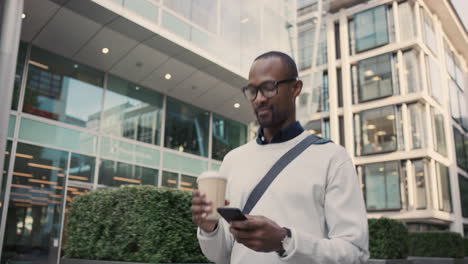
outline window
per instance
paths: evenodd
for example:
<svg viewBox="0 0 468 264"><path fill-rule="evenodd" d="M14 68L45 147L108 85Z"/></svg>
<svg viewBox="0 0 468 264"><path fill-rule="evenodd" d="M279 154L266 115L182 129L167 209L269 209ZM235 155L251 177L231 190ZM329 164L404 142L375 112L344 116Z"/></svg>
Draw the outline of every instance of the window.
<svg viewBox="0 0 468 264"><path fill-rule="evenodd" d="M404 63L404 73L403 80L406 82L407 88L408 93L412 93L421 91L422 89L419 67L418 52L414 50L408 50L410 51L406 51L403 53Z"/></svg>
<svg viewBox="0 0 468 264"><path fill-rule="evenodd" d="M340 141L340 145L344 147L346 146L345 130L344 123L344 118L343 116L339 116L339 129Z"/></svg>
<svg viewBox="0 0 468 264"><path fill-rule="evenodd" d="M161 186L169 188L177 189L178 187L179 180L178 175L178 173L171 172L167 171L163 171L162 180Z"/></svg>
<svg viewBox="0 0 468 264"><path fill-rule="evenodd" d="M164 1L164 5L189 20L211 32L216 32L217 26L217 12L218 0L192 0L188 1L184 0L172 0L170 1Z"/></svg>
<svg viewBox="0 0 468 264"><path fill-rule="evenodd" d="M343 97L342 80L342 72L341 68L338 68L337 71L337 80L338 98L338 107L343 107Z"/></svg>
<svg viewBox="0 0 468 264"><path fill-rule="evenodd" d="M110 160L101 160L100 165L99 172L99 176L98 183L104 185L108 186L117 187L123 185L136 184L138 185L141 184L158 186L158 170L150 168Z"/></svg>
<svg viewBox="0 0 468 264"><path fill-rule="evenodd" d="M434 143L435 149L438 152L446 156L447 155L446 140L443 114L434 108L432 108L433 124Z"/></svg>
<svg viewBox="0 0 468 264"><path fill-rule="evenodd" d="M426 62L427 80L430 92L433 98L439 102L440 104L442 96L440 68L439 68L438 64L432 56L426 55Z"/></svg>
<svg viewBox="0 0 468 264"><path fill-rule="evenodd" d="M376 210L397 210L401 209L400 182L400 166L398 161L392 161L390 162L368 164L363 166L364 170L365 196L367 210L371 211Z"/></svg>
<svg viewBox="0 0 468 264"><path fill-rule="evenodd" d="M383 5L375 8L364 11L354 15L353 21L354 21L355 48L356 52L360 52L383 45L389 43L389 29L387 23L387 6Z"/></svg>
<svg viewBox="0 0 468 264"><path fill-rule="evenodd" d="M457 166L467 171L468 171L468 149L466 149L467 145L464 143L468 141L468 137L463 135L457 128L453 127L454 139L456 154Z"/></svg>
<svg viewBox="0 0 468 264"><path fill-rule="evenodd" d="M417 103L408 105L408 111L409 119L411 126L411 136L412 142L411 149L417 149L422 148L426 146L426 129L425 112L425 108L423 104Z"/></svg>
<svg viewBox="0 0 468 264"><path fill-rule="evenodd" d="M173 149L183 152L199 155L204 157L208 156L209 117L209 112L182 102L176 100L168 96L167 101L165 129L165 137L164 146Z"/></svg>
<svg viewBox="0 0 468 264"><path fill-rule="evenodd" d="M399 3L398 7L399 11L400 28L403 30L400 30L401 36L401 40L404 41L411 40L415 38L416 36L416 27L414 10L414 6L408 1L407 2Z"/></svg>
<svg viewBox="0 0 468 264"><path fill-rule="evenodd" d="M395 151L398 149L403 149L403 135L400 122L401 118L401 113L400 109L393 106L369 110L361 112L357 121L356 128L356 149L358 155L362 155Z"/></svg>
<svg viewBox="0 0 468 264"><path fill-rule="evenodd" d="M428 205L428 190L430 190L428 178L428 164L426 160L415 160L412 162L413 166L413 172L415 179L416 190L415 195L415 203L416 209L426 209Z"/></svg>
<svg viewBox="0 0 468 264"><path fill-rule="evenodd" d="M13 110L17 110L18 108L20 90L22 81L25 62L26 58L27 48L27 44L23 42L20 42L17 59L15 76L13 92L11 109Z"/></svg>
<svg viewBox="0 0 468 264"><path fill-rule="evenodd" d="M452 202L451 198L450 179L448 167L445 166L437 162L436 163L436 170L438 189L438 194L439 210L448 212L452 212Z"/></svg>
<svg viewBox="0 0 468 264"><path fill-rule="evenodd" d="M140 86L113 76L109 74L108 81L108 88L106 92L103 115L103 132L107 134L123 137L151 144L158 145L160 137L162 112L163 96L155 91Z"/></svg>
<svg viewBox="0 0 468 264"><path fill-rule="evenodd" d="M391 54L386 54L360 61L357 65L358 76L359 102L363 102L388 96L398 93L397 88L397 83L392 81L393 74L392 68L393 60Z"/></svg>
<svg viewBox="0 0 468 264"><path fill-rule="evenodd" d="M304 127L304 129L309 131L312 134L325 138L330 138L330 126L328 118L323 120L316 120L307 122L307 123Z"/></svg>
<svg viewBox="0 0 468 264"><path fill-rule="evenodd" d="M71 156L70 166L68 178L72 181L77 181L84 182L93 183L95 168L95 159L96 158L76 153L72 153Z"/></svg>
<svg viewBox="0 0 468 264"><path fill-rule="evenodd" d="M212 159L223 160L224 156L231 150L244 144L247 142L247 126L238 122L227 119L218 115L213 115L212 134Z"/></svg>
<svg viewBox="0 0 468 264"><path fill-rule="evenodd" d="M327 63L326 27L320 27L319 38L318 42L319 44L316 57L316 61L312 63L313 56L315 35L317 28L315 20L312 19L298 24L298 66L299 70L304 70L309 68L315 65L321 65Z"/></svg>
<svg viewBox="0 0 468 264"><path fill-rule="evenodd" d="M197 177L190 176L188 175L184 175L182 174L181 176L180 189L185 191L189 191L190 192L198 188L197 181Z"/></svg>
<svg viewBox="0 0 468 264"><path fill-rule="evenodd" d="M336 58L337 60L341 58L341 49L340 28L340 24L338 23L334 23L334 27L335 43L335 48Z"/></svg>
<svg viewBox="0 0 468 264"><path fill-rule="evenodd" d="M102 90L104 74L84 65L76 63L38 48L32 47L31 56L29 63L28 77L23 109L24 112L78 126L93 129L97 129L99 124L99 115L101 108L103 89Z"/></svg>
<svg viewBox="0 0 468 264"><path fill-rule="evenodd" d="M460 199L462 212L462 216L466 218L468 218L468 179L465 177L459 174L458 177L459 181ZM467 229L467 228L465 225L465 234Z"/></svg>
<svg viewBox="0 0 468 264"><path fill-rule="evenodd" d="M424 42L430 48L434 54L437 54L437 43L434 28L434 24L432 19L427 11L422 7L421 8L422 22Z"/></svg>
<svg viewBox="0 0 468 264"><path fill-rule="evenodd" d="M6 147L5 151L4 164L2 176L1 189L0 206L0 210L2 210L0 213L0 217L3 219L3 207L5 195L5 191L7 179L7 174L9 170L11 147L12 149L12 141L8 140L7 141Z"/></svg>

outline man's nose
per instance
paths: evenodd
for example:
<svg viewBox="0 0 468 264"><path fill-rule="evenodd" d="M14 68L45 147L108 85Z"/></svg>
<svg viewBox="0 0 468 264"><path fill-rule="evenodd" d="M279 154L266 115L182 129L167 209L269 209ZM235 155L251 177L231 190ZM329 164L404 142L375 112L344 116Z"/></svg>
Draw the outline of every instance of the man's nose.
<svg viewBox="0 0 468 264"><path fill-rule="evenodd" d="M262 90L257 90L257 94L253 102L255 106L256 105L260 105L264 103L268 98L265 97L261 91Z"/></svg>

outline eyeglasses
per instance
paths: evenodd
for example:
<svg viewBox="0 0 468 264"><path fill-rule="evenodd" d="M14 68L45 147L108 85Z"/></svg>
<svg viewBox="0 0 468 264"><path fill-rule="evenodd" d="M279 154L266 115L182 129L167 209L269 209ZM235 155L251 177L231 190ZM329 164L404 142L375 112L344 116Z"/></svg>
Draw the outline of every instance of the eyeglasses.
<svg viewBox="0 0 468 264"><path fill-rule="evenodd" d="M278 88L280 84L286 83L298 80L298 77L277 81L270 80L262 83L258 86L255 86L250 84L242 88L242 90L246 98L251 101L255 100L257 96L259 90L265 98L271 98L277 95L278 91Z"/></svg>

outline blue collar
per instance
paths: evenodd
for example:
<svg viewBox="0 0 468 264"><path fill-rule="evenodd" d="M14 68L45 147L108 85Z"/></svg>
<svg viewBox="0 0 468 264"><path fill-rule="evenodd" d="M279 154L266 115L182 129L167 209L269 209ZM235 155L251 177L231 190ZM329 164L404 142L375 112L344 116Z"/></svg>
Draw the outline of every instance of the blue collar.
<svg viewBox="0 0 468 264"><path fill-rule="evenodd" d="M259 145L264 145L274 143L279 143L287 141L294 138L300 134L304 131L304 128L300 125L301 124L297 121L293 123L284 128L279 131L273 136L272 141L268 143L264 138L264 135L262 127L260 127L257 134L256 141Z"/></svg>

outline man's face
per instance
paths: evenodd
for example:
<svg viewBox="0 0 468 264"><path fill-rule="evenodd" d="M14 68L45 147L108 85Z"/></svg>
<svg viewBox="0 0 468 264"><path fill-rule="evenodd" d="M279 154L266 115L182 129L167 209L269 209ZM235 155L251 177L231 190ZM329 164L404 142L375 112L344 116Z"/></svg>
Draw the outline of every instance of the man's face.
<svg viewBox="0 0 468 264"><path fill-rule="evenodd" d="M259 124L264 128L281 128L289 121L295 121L295 99L299 94L302 87L302 81L292 81L294 82L283 83L278 85L278 94L270 98L265 98L259 90L256 97L251 103ZM249 85L259 86L266 81L279 81L291 78L295 76L288 76L287 71L280 58L276 57L268 57L270 58L260 59L254 62L249 73Z"/></svg>

